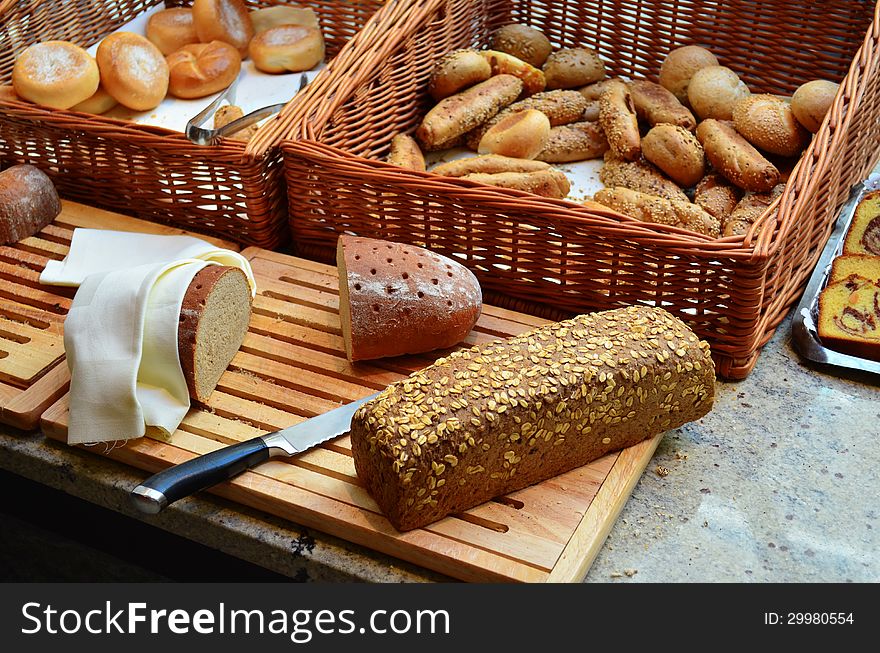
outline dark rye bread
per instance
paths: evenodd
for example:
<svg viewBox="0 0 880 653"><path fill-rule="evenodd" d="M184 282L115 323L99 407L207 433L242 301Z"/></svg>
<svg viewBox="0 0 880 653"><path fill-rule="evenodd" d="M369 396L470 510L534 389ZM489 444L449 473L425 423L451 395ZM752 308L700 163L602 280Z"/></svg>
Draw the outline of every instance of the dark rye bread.
<svg viewBox="0 0 880 653"><path fill-rule="evenodd" d="M238 351L246 335L251 312L252 297L246 274L238 267L209 265L198 272L191 282L183 298L178 329L178 348L181 365L191 397L195 400L203 403L207 401L232 359Z"/></svg>
<svg viewBox="0 0 880 653"><path fill-rule="evenodd" d="M54 220L61 211L60 199L52 180L43 172L34 166L23 164L13 166L0 172L0 244L10 244L35 234Z"/></svg>
<svg viewBox="0 0 880 653"><path fill-rule="evenodd" d="M603 455L701 417L710 410L714 397L714 367L707 342L701 341L685 324L661 308L627 307L553 323L511 339L496 341L454 353L388 388L358 411L352 420L351 445L357 474L395 528L408 531L590 462Z"/></svg>

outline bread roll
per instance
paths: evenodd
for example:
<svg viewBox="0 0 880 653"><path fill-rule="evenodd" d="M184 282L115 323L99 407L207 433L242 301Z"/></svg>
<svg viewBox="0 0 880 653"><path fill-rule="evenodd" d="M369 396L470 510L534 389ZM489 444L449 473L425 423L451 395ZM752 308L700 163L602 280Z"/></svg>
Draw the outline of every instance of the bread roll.
<svg viewBox="0 0 880 653"><path fill-rule="evenodd" d="M642 151L645 158L656 166L682 187L692 187L701 180L705 172L705 165L703 149L696 137L681 125L657 124L641 139Z"/></svg>
<svg viewBox="0 0 880 653"><path fill-rule="evenodd" d="M539 160L554 163L559 163L586 160L601 157L608 149L608 144L604 132L596 122L577 122L569 124L556 126L551 128L548 140L544 148L535 158Z"/></svg>
<svg viewBox="0 0 880 653"><path fill-rule="evenodd" d="M442 163L432 168L431 173L452 177L458 177L475 173L483 173L490 174L504 172L530 172L549 169L550 167L548 163L533 160L512 158L493 154L470 157Z"/></svg>
<svg viewBox="0 0 880 653"><path fill-rule="evenodd" d="M784 185L778 184L768 193L761 193L747 192L738 203L724 224L723 236L729 236L746 234L752 226L767 210L772 203L784 191ZM771 224L765 224L763 228L769 228ZM775 223L775 215L772 221Z"/></svg>
<svg viewBox="0 0 880 653"><path fill-rule="evenodd" d="M159 105L166 96L169 82L169 68L165 58L155 45L141 35L130 32L116 32L109 35L99 44L96 55L102 83L107 92L122 105L137 111L144 111L152 109Z"/></svg>
<svg viewBox="0 0 880 653"><path fill-rule="evenodd" d="M546 61L543 67L547 90L560 89L574 89L604 79L606 75L605 65L596 51L590 48L563 48L552 53Z"/></svg>
<svg viewBox="0 0 880 653"><path fill-rule="evenodd" d="M478 281L471 271L456 261L420 247L381 240L341 235L337 245L337 263L339 271L340 317L347 358L353 361L412 354L451 347L462 341L469 333L479 317L482 306L482 293Z"/></svg>
<svg viewBox="0 0 880 653"><path fill-rule="evenodd" d="M554 48L541 30L520 24L512 23L497 29L490 37L490 49L507 53L537 68L542 67Z"/></svg>
<svg viewBox="0 0 880 653"><path fill-rule="evenodd" d="M730 123L709 119L701 122L697 127L696 134L710 163L733 184L743 189L758 192L767 192L779 182L779 171L734 129Z"/></svg>
<svg viewBox="0 0 880 653"><path fill-rule="evenodd" d="M145 32L146 36L159 50L163 55L167 56L187 45L200 42L194 25L192 12L190 8L178 7L159 11L152 14L148 20Z"/></svg>
<svg viewBox="0 0 880 653"><path fill-rule="evenodd" d="M510 114L490 128L484 135L479 143L478 150L479 154L496 154L509 157L531 159L544 149L550 134L550 122L546 115L538 110L530 109Z"/></svg>
<svg viewBox="0 0 880 653"><path fill-rule="evenodd" d="M741 100L734 105L732 115L735 129L752 144L763 151L786 157L792 157L800 154L809 142L809 133L796 119L789 103L775 96L767 94L756 94Z"/></svg>
<svg viewBox="0 0 880 653"><path fill-rule="evenodd" d="M707 49L694 45L689 45L674 49L666 57L661 65L659 73L659 80L660 85L672 92L681 103L685 104L689 103L688 89L692 76L699 70L708 66L718 66L720 61Z"/></svg>
<svg viewBox="0 0 880 653"><path fill-rule="evenodd" d="M93 58L83 49L75 44L64 41L46 41L29 46L16 58L12 72L12 84L17 95L22 98L43 106L58 109L67 109L91 97L97 90L100 79L98 66Z"/></svg>
<svg viewBox="0 0 880 653"><path fill-rule="evenodd" d="M689 131L693 131L696 126L696 120L690 110L681 104L674 94L658 84L645 80L635 80L628 84L637 116L652 126L663 124L677 125Z"/></svg>
<svg viewBox="0 0 880 653"><path fill-rule="evenodd" d="M426 168L424 156L414 138L410 135L401 133L396 135L392 138L390 150L387 159L387 163L408 169L425 172Z"/></svg>
<svg viewBox="0 0 880 653"><path fill-rule="evenodd" d="M351 444L356 474L397 530L413 529L583 465L606 454L701 417L711 409L714 398L714 370L708 343L699 340L681 321L660 308L630 307L580 316L564 322L552 323L516 337L481 345L452 354L392 385L357 411L352 421Z"/></svg>
<svg viewBox="0 0 880 653"><path fill-rule="evenodd" d="M243 0L193 0L192 9L194 26L200 41L206 43L216 40L224 41L236 48L242 58L248 56L248 46L254 35L254 29L248 9Z"/></svg>
<svg viewBox="0 0 880 653"><path fill-rule="evenodd" d="M802 85L794 93L791 100L791 108L798 122L812 133L817 133L838 92L839 84L825 80L813 80Z"/></svg>
<svg viewBox="0 0 880 653"><path fill-rule="evenodd" d="M557 199L564 199L569 193L571 188L570 183L565 174L558 170L551 168L543 170L524 172L474 173L462 175L460 178L487 185L524 191L545 197Z"/></svg>
<svg viewBox="0 0 880 653"><path fill-rule="evenodd" d="M270 28L284 25L298 25L320 29L317 13L311 8L282 5L278 5L255 10L249 12L255 35Z"/></svg>
<svg viewBox="0 0 880 653"><path fill-rule="evenodd" d="M218 129L244 116L243 110L238 105L223 105L217 109L214 115L213 122L214 129ZM249 141L256 133L259 127L255 124L252 124L225 137L230 139L245 142Z"/></svg>
<svg viewBox="0 0 880 653"><path fill-rule="evenodd" d="M652 164L644 160L629 162L616 158L610 150L605 156L605 162L599 173L600 181L607 187L621 187L682 202L689 202L688 197L676 183L665 176Z"/></svg>
<svg viewBox="0 0 880 653"><path fill-rule="evenodd" d="M220 91L226 88L238 77L241 66L241 58L236 49L229 44L221 41L213 41L209 43L198 43L185 46L167 57L170 72L169 81L169 93L176 97L186 99L200 98Z"/></svg>
<svg viewBox="0 0 880 653"><path fill-rule="evenodd" d="M686 201L676 201L620 187L602 189L594 195L594 201L642 221L673 226L716 238L720 235L720 222L698 206Z"/></svg>
<svg viewBox="0 0 880 653"><path fill-rule="evenodd" d="M103 85L99 85L97 91L89 98L70 108L73 111L98 115L106 112L119 104L104 88Z"/></svg>
<svg viewBox="0 0 880 653"><path fill-rule="evenodd" d="M749 96L750 92L747 86L741 81L736 73L730 69L723 66L707 66L695 72L688 87L688 98L691 106L701 119L711 118L721 120L731 120L733 108L738 101Z"/></svg>
<svg viewBox="0 0 880 653"><path fill-rule="evenodd" d="M325 58L325 46L322 32L316 28L293 25L283 25L260 32L250 41L249 52L255 66L261 71L268 73L300 72L312 69Z"/></svg>
<svg viewBox="0 0 880 653"><path fill-rule="evenodd" d="M711 215L719 220L723 232L731 214L740 200L740 191L721 175L716 173L712 173L705 176L696 186L693 201Z"/></svg>
<svg viewBox="0 0 880 653"><path fill-rule="evenodd" d="M426 114L416 131L415 135L421 146L427 151L445 149L466 133L493 117L502 109L516 100L522 91L523 85L520 79L512 75L503 74L494 76L463 91L443 99Z"/></svg>
<svg viewBox="0 0 880 653"><path fill-rule="evenodd" d="M479 52L490 65L492 75L508 74L518 77L523 83L523 94L528 96L545 90L545 77L543 71L507 53L491 50L484 50Z"/></svg>
<svg viewBox="0 0 880 653"><path fill-rule="evenodd" d="M428 82L428 91L434 100L439 101L475 84L487 80L492 74L491 67L487 59L475 50L471 49L453 51L444 56L435 64Z"/></svg>
<svg viewBox="0 0 880 653"><path fill-rule="evenodd" d="M599 101L599 123L604 131L611 150L616 156L628 161L635 161L641 157L641 149L638 122L631 96L626 84L619 80L611 80L605 87Z"/></svg>
<svg viewBox="0 0 880 653"><path fill-rule="evenodd" d="M0 172L0 244L8 245L34 235L54 220L61 211L61 203L54 184L44 172L32 165L23 164L13 166Z"/></svg>

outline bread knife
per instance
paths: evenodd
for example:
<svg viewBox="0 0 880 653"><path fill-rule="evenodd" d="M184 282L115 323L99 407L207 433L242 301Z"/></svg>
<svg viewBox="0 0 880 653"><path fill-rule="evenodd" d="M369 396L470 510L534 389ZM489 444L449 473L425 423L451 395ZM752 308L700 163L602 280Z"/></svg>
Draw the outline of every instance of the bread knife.
<svg viewBox="0 0 880 653"><path fill-rule="evenodd" d="M289 457L306 451L326 441L349 432L353 415L360 406L376 397L376 393L284 429L219 449L166 469L150 477L131 491L130 496L135 507L141 512L148 514L156 514L173 502L231 478L271 458L284 456Z"/></svg>

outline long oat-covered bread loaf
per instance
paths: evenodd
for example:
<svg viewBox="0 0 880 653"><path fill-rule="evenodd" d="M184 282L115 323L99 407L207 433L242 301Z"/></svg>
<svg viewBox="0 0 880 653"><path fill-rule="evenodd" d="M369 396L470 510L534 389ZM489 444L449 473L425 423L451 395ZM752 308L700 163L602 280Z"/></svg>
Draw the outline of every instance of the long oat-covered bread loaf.
<svg viewBox="0 0 880 653"><path fill-rule="evenodd" d="M410 530L590 462L603 455L701 417L710 410L714 397L714 369L707 342L701 341L684 323L662 309L630 306L550 324L511 339L495 341L455 353L393 385L358 410L352 422L351 443L357 474L397 530Z"/></svg>

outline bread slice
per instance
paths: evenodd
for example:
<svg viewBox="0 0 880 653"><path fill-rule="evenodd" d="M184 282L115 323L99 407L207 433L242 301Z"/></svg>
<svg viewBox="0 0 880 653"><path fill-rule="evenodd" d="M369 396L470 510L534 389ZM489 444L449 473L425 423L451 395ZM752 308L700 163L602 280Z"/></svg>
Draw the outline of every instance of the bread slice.
<svg viewBox="0 0 880 653"><path fill-rule="evenodd" d="M246 274L238 267L211 265L204 268L195 275L183 299L178 330L178 347L181 364L191 397L195 400L203 403L207 401L234 356L238 351L245 337L250 319L252 298Z"/></svg>
<svg viewBox="0 0 880 653"><path fill-rule="evenodd" d="M455 261L420 247L380 240L343 235L338 239L337 262L339 271L340 317L347 358L352 361L419 353L454 346L465 338L479 318L482 306L482 294L478 281L471 271Z"/></svg>
<svg viewBox="0 0 880 653"><path fill-rule="evenodd" d="M843 254L857 254L880 255L880 191L874 191L866 194L858 204L852 221L845 237L843 250Z"/></svg>
<svg viewBox="0 0 880 653"><path fill-rule="evenodd" d="M854 274L830 284L820 293L817 332L824 346L845 353L874 360L880 360L880 283Z"/></svg>
<svg viewBox="0 0 880 653"><path fill-rule="evenodd" d="M828 281L829 284L844 279L852 274L856 274L869 280L880 283L880 256L873 256L862 254L846 254L835 257L833 261Z"/></svg>

